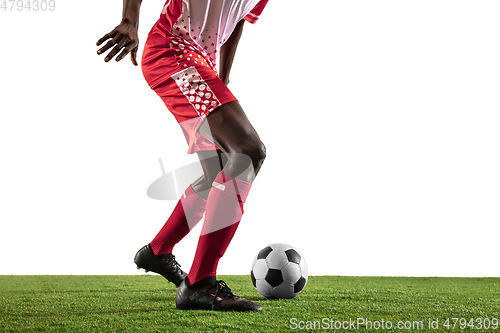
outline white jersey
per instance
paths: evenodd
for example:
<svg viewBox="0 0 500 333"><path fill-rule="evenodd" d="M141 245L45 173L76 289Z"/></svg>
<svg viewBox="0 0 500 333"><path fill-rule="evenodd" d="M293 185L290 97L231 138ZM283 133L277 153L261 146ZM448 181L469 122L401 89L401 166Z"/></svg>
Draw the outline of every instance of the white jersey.
<svg viewBox="0 0 500 333"><path fill-rule="evenodd" d="M163 8L162 13L169 24L172 34L180 37L205 55L206 58L215 65L221 47L231 35L238 22L244 19L252 24L256 22L268 1L269 0L168 0Z"/></svg>

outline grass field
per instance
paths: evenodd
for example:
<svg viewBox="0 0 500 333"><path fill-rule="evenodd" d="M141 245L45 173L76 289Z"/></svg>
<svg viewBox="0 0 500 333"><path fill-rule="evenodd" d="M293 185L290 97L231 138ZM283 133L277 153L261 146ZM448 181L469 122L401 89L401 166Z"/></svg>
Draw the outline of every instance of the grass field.
<svg viewBox="0 0 500 333"><path fill-rule="evenodd" d="M322 331L324 327L331 331L379 332L383 331L404 332L460 332L461 323L474 319L475 328L466 327L464 331L500 332L493 318L500 318L500 278L435 278L311 276L303 293L291 300L266 300L255 292L248 276L219 276L239 295L259 303L265 308L262 313L230 313L203 311L186 311L176 310L174 302L176 289L159 275L148 274L129 276L0 276L0 331L47 332L51 331L70 332L281 332L308 331ZM477 329L480 323L487 326L488 320L479 318L489 318L490 329ZM452 318L459 318L454 328ZM400 321L403 329L396 328ZM348 329L338 329L340 324ZM393 329L382 329L389 327L389 321ZM447 317L449 326L445 326Z"/></svg>

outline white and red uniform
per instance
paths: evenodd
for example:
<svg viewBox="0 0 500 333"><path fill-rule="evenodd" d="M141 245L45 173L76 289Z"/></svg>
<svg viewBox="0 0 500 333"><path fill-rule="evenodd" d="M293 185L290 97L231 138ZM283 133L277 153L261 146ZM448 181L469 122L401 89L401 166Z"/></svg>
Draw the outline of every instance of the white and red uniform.
<svg viewBox="0 0 500 333"><path fill-rule="evenodd" d="M220 105L236 100L234 96L218 76L216 65L220 48L230 36L238 22L243 19L251 23L255 23L269 0L167 0L160 17L149 33L145 46L141 63L144 76L149 85L162 99L181 126L189 147L188 153L204 150L212 150L217 148L196 131L208 114Z"/></svg>

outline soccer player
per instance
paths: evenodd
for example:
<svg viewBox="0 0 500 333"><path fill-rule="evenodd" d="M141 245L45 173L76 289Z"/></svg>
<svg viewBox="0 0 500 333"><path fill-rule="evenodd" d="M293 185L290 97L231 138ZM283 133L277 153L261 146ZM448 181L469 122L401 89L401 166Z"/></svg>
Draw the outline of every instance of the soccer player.
<svg viewBox="0 0 500 333"><path fill-rule="evenodd" d="M188 144L188 153L198 153L204 174L187 188L168 220L153 240L137 252L135 259L137 266L160 274L177 286L176 305L178 309L196 309L250 311L262 310L261 306L233 294L225 282L216 279L217 266L234 235L243 213L243 207L255 178L265 158L265 147L239 103L228 88L230 70L245 21L255 23L269 0L167 0L159 19L150 30L144 49L141 65L144 76L149 85L160 97L179 123ZM111 49L104 59L107 63L116 56L118 62L130 53L132 63L137 66L138 28L141 0L124 0L122 20L118 26L97 41L98 46L107 41L96 53L101 54ZM172 252L174 246L202 219L204 214L205 218L192 266L188 274L182 271Z"/></svg>

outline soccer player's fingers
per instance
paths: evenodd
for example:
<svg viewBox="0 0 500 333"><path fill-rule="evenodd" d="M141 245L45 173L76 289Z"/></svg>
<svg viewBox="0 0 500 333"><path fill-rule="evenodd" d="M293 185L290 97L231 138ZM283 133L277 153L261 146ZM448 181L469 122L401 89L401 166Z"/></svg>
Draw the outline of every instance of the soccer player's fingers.
<svg viewBox="0 0 500 333"><path fill-rule="evenodd" d="M138 64L136 58L138 45L138 41L135 40L129 37L126 37L124 41L118 44L120 46L124 44L125 42L129 41L128 43L124 45L123 51L117 56L116 61L120 61L124 58L125 58L128 53L131 53L131 59L133 64L137 66Z"/></svg>
<svg viewBox="0 0 500 333"><path fill-rule="evenodd" d="M99 46L105 41L111 38L115 39L116 35L116 31L114 30L109 33L106 34L101 38L97 41L96 45ZM109 41L106 45L97 51L97 54L101 54L111 47L114 44L113 41Z"/></svg>
<svg viewBox="0 0 500 333"><path fill-rule="evenodd" d="M132 63L136 66L138 66L137 57L138 46L136 46L133 50L132 48L131 55L131 59Z"/></svg>
<svg viewBox="0 0 500 333"><path fill-rule="evenodd" d="M105 47L107 47L109 43L110 46L107 49L112 46L115 45L115 46L107 55L104 60L107 62L112 59L115 55L119 53L124 46L128 43L128 37L118 36L116 36L113 40L107 43Z"/></svg>
<svg viewBox="0 0 500 333"><path fill-rule="evenodd" d="M115 60L118 62L119 61L126 57L126 56L130 51L129 47L125 47L121 52L116 58Z"/></svg>
<svg viewBox="0 0 500 333"><path fill-rule="evenodd" d="M108 41L102 48L97 51L98 54L101 54L105 52L116 44L122 44L121 47L123 47L123 44L127 42L127 37L124 38L122 35L117 33L115 29L113 31L108 34L107 34L97 42L102 42L107 39L112 38L112 40ZM109 59L113 58L111 57L110 56L108 60L105 59L105 61L111 60Z"/></svg>
<svg viewBox="0 0 500 333"><path fill-rule="evenodd" d="M123 47L123 51L117 56L116 61L120 61L121 60L136 46L137 46L137 42L133 41L130 37L126 36L116 45L120 48L120 51Z"/></svg>
<svg viewBox="0 0 500 333"><path fill-rule="evenodd" d="M121 51L121 49L123 48L118 45L116 45L108 54L105 59L106 63L107 62L110 60L117 54Z"/></svg>
<svg viewBox="0 0 500 333"><path fill-rule="evenodd" d="M97 51L98 54L101 54L105 52L116 44L115 43L112 39L111 41L108 41L102 48ZM105 60L106 61L107 61L106 59L110 56L108 55Z"/></svg>
<svg viewBox="0 0 500 333"><path fill-rule="evenodd" d="M96 44L97 46L101 45L104 41L110 38L112 38L111 33L107 33L109 34L106 34L98 40Z"/></svg>

